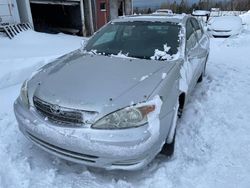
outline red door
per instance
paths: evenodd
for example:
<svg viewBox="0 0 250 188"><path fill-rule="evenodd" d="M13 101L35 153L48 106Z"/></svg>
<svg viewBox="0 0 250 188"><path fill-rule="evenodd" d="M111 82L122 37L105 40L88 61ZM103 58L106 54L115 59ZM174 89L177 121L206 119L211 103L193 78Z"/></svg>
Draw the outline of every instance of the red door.
<svg viewBox="0 0 250 188"><path fill-rule="evenodd" d="M104 25L109 21L109 11L110 13L109 4L109 0L96 0L96 4L97 8L96 7L97 13L97 29L101 28Z"/></svg>

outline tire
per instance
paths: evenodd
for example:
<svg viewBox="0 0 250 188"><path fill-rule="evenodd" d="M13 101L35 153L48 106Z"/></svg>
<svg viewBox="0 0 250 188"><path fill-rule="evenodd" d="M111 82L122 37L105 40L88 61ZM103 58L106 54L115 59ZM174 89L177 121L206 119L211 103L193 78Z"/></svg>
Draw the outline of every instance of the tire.
<svg viewBox="0 0 250 188"><path fill-rule="evenodd" d="M201 83L203 80L203 75L202 73L197 81L197 83Z"/></svg>
<svg viewBox="0 0 250 188"><path fill-rule="evenodd" d="M175 147L175 143L176 131L175 132L174 137L172 142L170 143L166 143L164 144L160 153L168 157L172 157L173 156Z"/></svg>

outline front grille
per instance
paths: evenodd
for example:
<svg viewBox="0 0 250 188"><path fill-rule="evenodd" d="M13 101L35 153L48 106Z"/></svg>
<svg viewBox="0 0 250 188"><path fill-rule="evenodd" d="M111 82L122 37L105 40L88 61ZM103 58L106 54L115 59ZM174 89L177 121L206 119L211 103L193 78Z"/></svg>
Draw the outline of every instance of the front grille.
<svg viewBox="0 0 250 188"><path fill-rule="evenodd" d="M36 97L33 98L34 105L37 111L46 118L48 118L48 120L52 121L58 124L84 124L83 112L79 110L76 110L59 106L57 105L46 102Z"/></svg>

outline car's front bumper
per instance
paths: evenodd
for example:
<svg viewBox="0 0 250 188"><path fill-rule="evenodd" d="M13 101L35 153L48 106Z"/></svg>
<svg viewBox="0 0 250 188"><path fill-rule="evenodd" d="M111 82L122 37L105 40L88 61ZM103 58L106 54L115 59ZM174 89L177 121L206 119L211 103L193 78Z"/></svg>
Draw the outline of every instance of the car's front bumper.
<svg viewBox="0 0 250 188"><path fill-rule="evenodd" d="M212 35L214 37L229 37L233 35L236 35L237 33L237 32L232 30L230 31L223 31L215 30L211 30L209 31L210 35Z"/></svg>
<svg viewBox="0 0 250 188"><path fill-rule="evenodd" d="M20 129L24 135L37 145L48 152L65 159L90 166L99 167L109 169L115 169L134 170L142 168L150 162L160 150L162 144L159 139L154 138L148 130L147 125L138 128L118 130L97 130L85 127L81 128L74 128L59 126L45 120L38 114L34 110L25 108L18 98L14 105L14 109L17 121L18 121Z"/></svg>

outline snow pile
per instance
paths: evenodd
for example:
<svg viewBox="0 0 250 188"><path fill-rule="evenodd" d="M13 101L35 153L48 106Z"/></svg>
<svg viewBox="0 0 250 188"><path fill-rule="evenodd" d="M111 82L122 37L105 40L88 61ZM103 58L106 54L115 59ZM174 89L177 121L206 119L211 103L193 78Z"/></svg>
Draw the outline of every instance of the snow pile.
<svg viewBox="0 0 250 188"><path fill-rule="evenodd" d="M240 16L242 20L243 24L248 24L246 25L250 26L250 9L249 11L241 15Z"/></svg>
<svg viewBox="0 0 250 188"><path fill-rule="evenodd" d="M111 54L111 57L115 57L129 59L137 59L133 57L129 57L129 56L128 52L127 54L123 54L121 50L117 55L113 54Z"/></svg>
<svg viewBox="0 0 250 188"><path fill-rule="evenodd" d="M62 55L69 52L74 50L80 48L82 38L63 34L59 34L55 35L40 33L29 30L21 33L11 40L8 37L0 36L1 45L0 48L0 64L1 68L0 81L0 88L4 88L13 85L23 82L34 70L38 69L42 66Z"/></svg>

